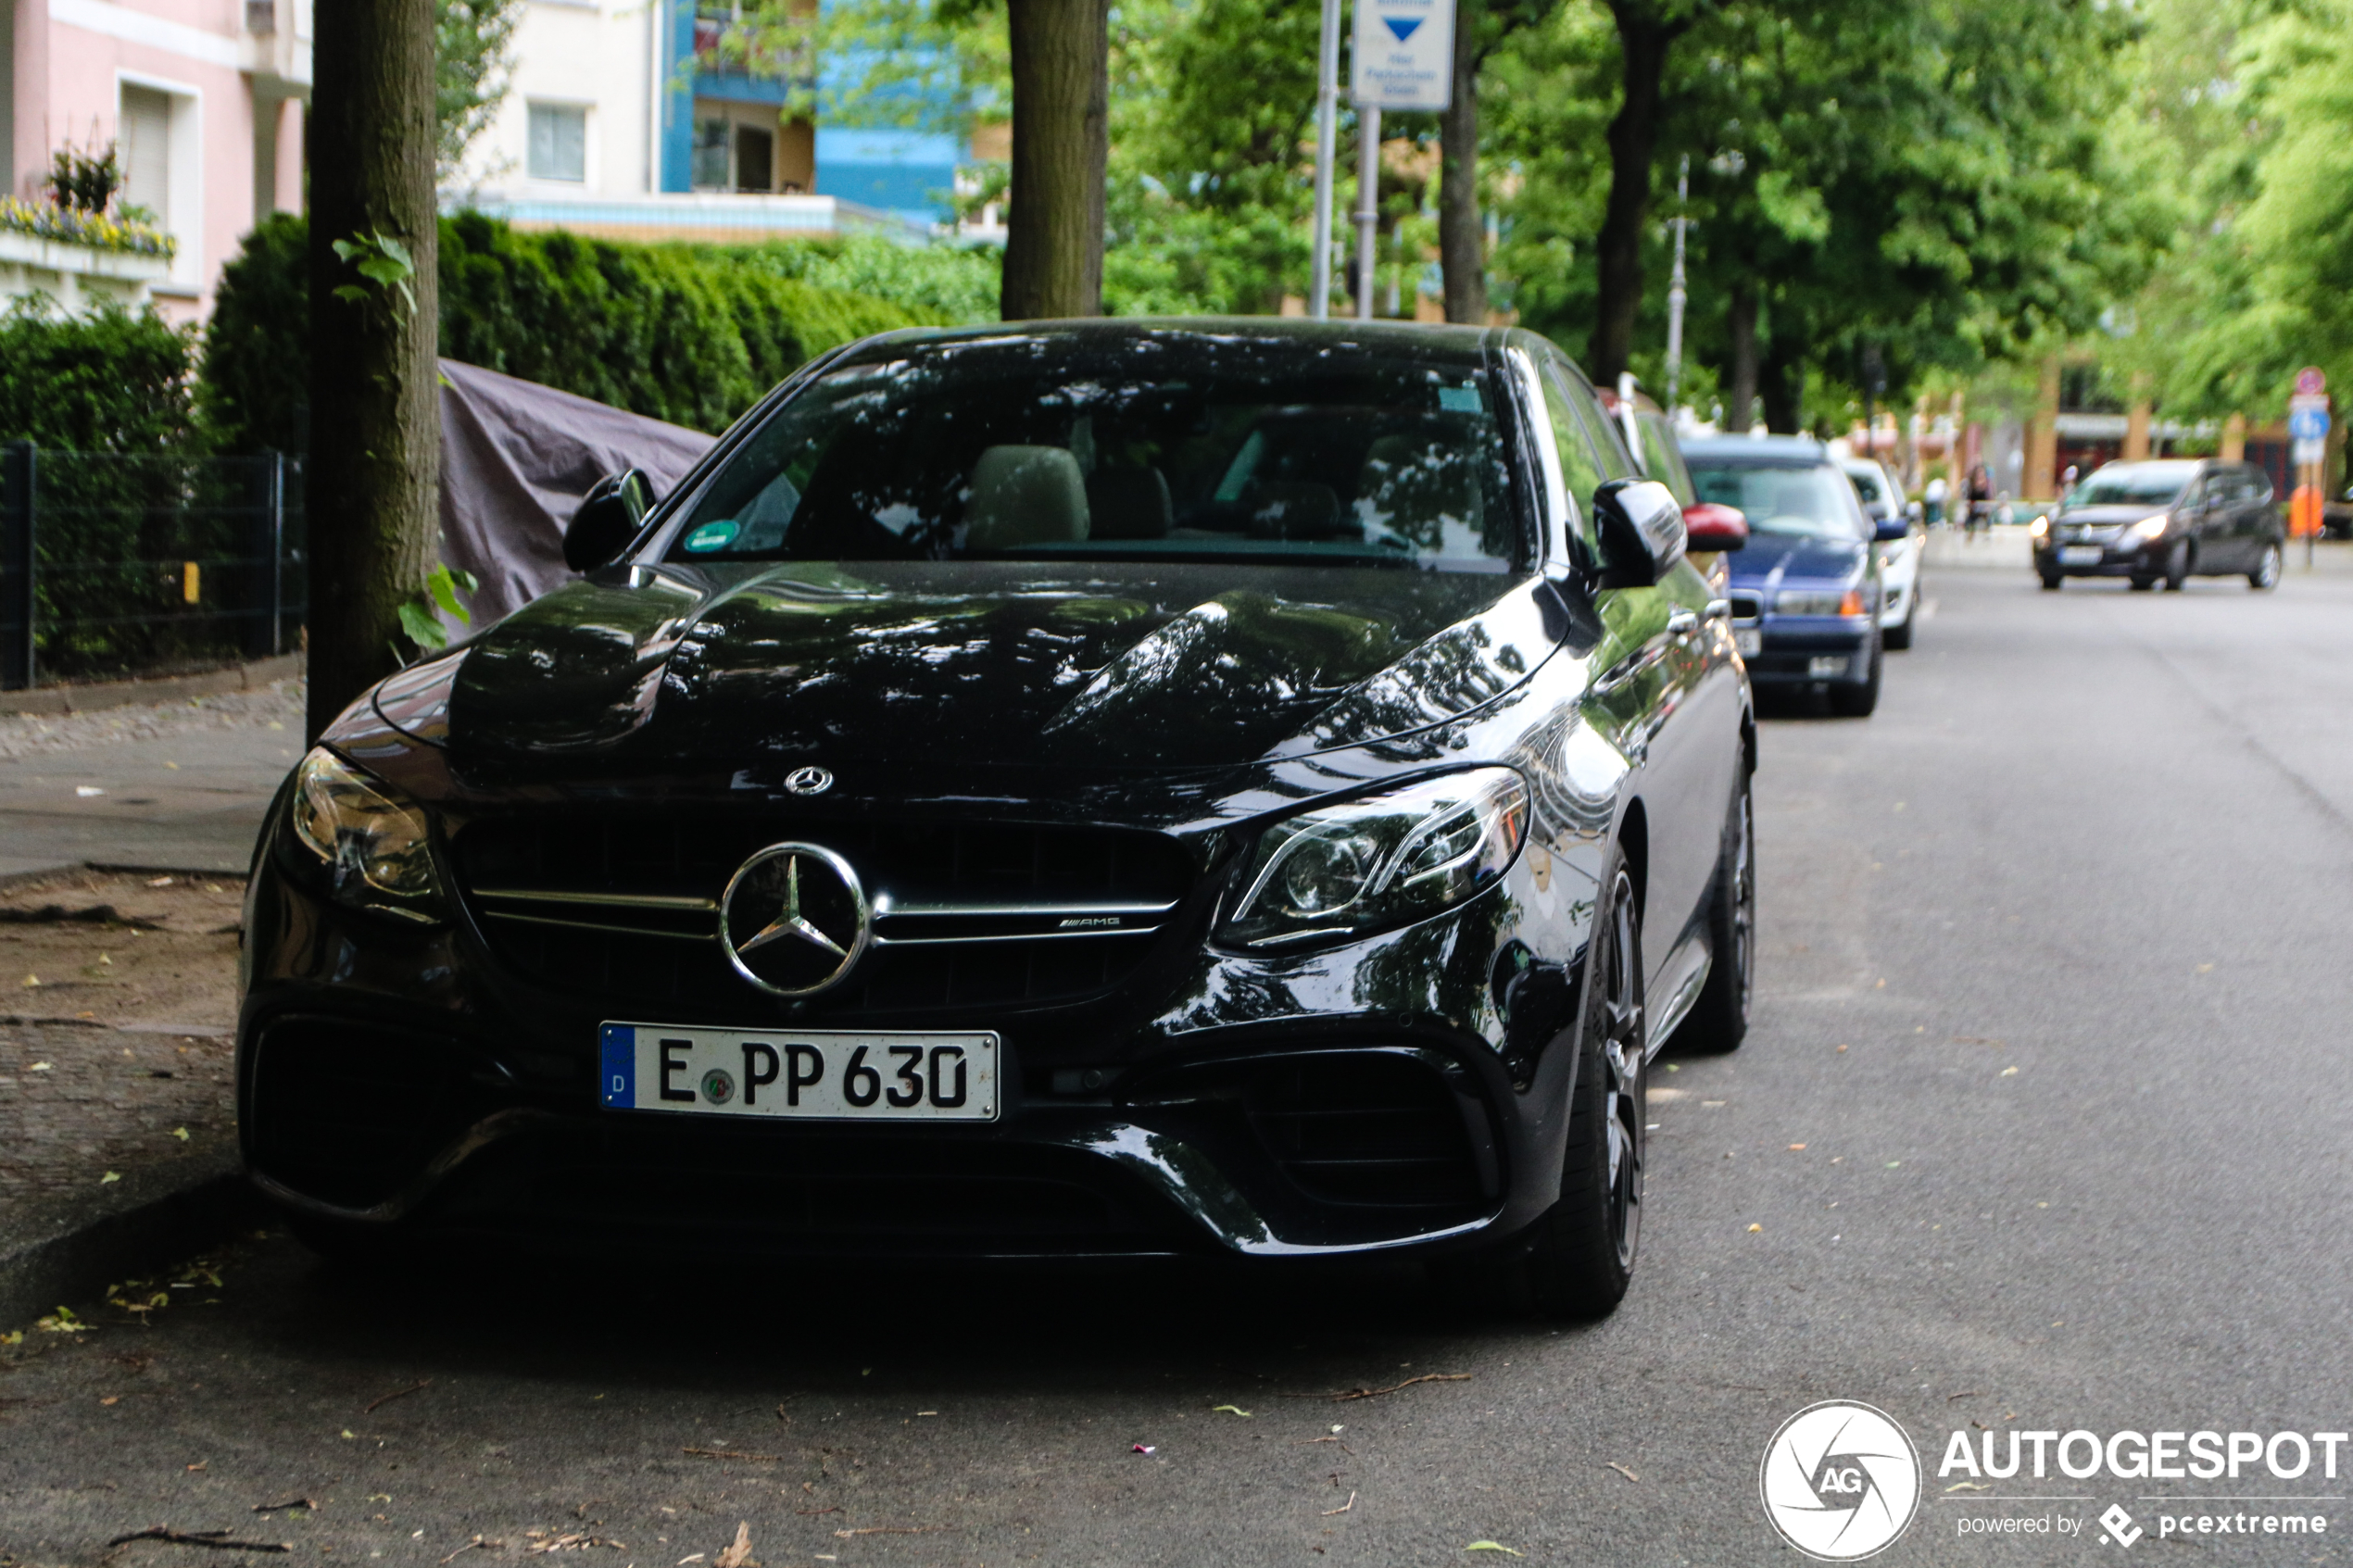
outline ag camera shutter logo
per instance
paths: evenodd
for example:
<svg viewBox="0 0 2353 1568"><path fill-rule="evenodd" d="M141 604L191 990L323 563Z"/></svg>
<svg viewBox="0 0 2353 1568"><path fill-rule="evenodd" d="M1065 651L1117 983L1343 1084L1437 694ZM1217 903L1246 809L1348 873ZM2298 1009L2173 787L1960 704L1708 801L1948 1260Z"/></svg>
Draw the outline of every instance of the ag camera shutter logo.
<svg viewBox="0 0 2353 1568"><path fill-rule="evenodd" d="M1881 1411L1860 1403L1832 1400L1807 1407L1786 1421L1768 1443L1760 1469L1760 1496L1768 1520L1788 1544L1818 1562L1850 1562L1870 1557L1896 1540L1914 1520L1920 1499L1921 1469L1916 1449L1902 1427Z"/></svg>

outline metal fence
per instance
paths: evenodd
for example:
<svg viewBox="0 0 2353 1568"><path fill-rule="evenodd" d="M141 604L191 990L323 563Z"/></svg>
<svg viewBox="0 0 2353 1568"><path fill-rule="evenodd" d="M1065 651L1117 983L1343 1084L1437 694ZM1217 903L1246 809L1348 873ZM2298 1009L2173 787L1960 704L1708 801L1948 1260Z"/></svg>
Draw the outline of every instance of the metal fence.
<svg viewBox="0 0 2353 1568"><path fill-rule="evenodd" d="M222 458L58 452L15 442L0 449L0 689L195 669L281 653L297 640L308 605L302 463L279 454Z"/></svg>

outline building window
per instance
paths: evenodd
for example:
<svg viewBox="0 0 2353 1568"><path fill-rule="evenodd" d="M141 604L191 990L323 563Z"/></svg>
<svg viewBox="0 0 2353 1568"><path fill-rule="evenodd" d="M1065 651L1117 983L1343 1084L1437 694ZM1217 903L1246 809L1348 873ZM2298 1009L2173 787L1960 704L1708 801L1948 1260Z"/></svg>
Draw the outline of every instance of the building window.
<svg viewBox="0 0 2353 1568"><path fill-rule="evenodd" d="M725 190L731 188L730 150L731 125L727 118L698 118L695 123L690 166L690 182L696 190Z"/></svg>
<svg viewBox="0 0 2353 1568"><path fill-rule="evenodd" d="M146 209L156 226L170 232L171 223L170 178L171 100L166 93L126 83L120 91L120 150L124 168L123 204Z"/></svg>
<svg viewBox="0 0 2353 1568"><path fill-rule="evenodd" d="M531 178L578 182L585 180L585 110L582 107L535 104L528 107L528 173Z"/></svg>

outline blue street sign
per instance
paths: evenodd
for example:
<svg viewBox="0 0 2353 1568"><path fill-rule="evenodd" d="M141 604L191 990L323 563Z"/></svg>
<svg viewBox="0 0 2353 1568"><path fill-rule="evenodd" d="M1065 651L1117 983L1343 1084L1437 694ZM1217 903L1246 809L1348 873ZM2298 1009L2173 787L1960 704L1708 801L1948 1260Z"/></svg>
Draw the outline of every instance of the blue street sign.
<svg viewBox="0 0 2353 1568"><path fill-rule="evenodd" d="M2329 432L2331 420L2326 408L2305 408L2293 411L2288 420L2290 439L2301 441L2320 441L2325 439Z"/></svg>

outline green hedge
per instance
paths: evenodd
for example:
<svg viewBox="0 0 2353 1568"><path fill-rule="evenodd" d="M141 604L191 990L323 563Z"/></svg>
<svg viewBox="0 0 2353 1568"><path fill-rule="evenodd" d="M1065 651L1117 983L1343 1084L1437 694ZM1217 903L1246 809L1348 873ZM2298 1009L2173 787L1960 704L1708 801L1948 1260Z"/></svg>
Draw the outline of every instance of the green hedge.
<svg viewBox="0 0 2353 1568"><path fill-rule="evenodd" d="M192 330L174 328L151 310L133 313L109 304L82 317L49 317L44 303L26 299L0 315L0 441L29 440L44 448L84 452L154 453L192 450L199 445L189 385L197 350Z"/></svg>
<svg viewBox="0 0 2353 1568"><path fill-rule="evenodd" d="M611 243L555 232L520 232L479 214L462 212L440 224L440 345L445 356L689 427L718 433L809 357L882 330L950 320L947 311L816 286L753 259L766 249ZM300 421L308 372L305 223L283 214L260 225L222 274L205 357L203 381L208 415L231 450L302 449Z"/></svg>

